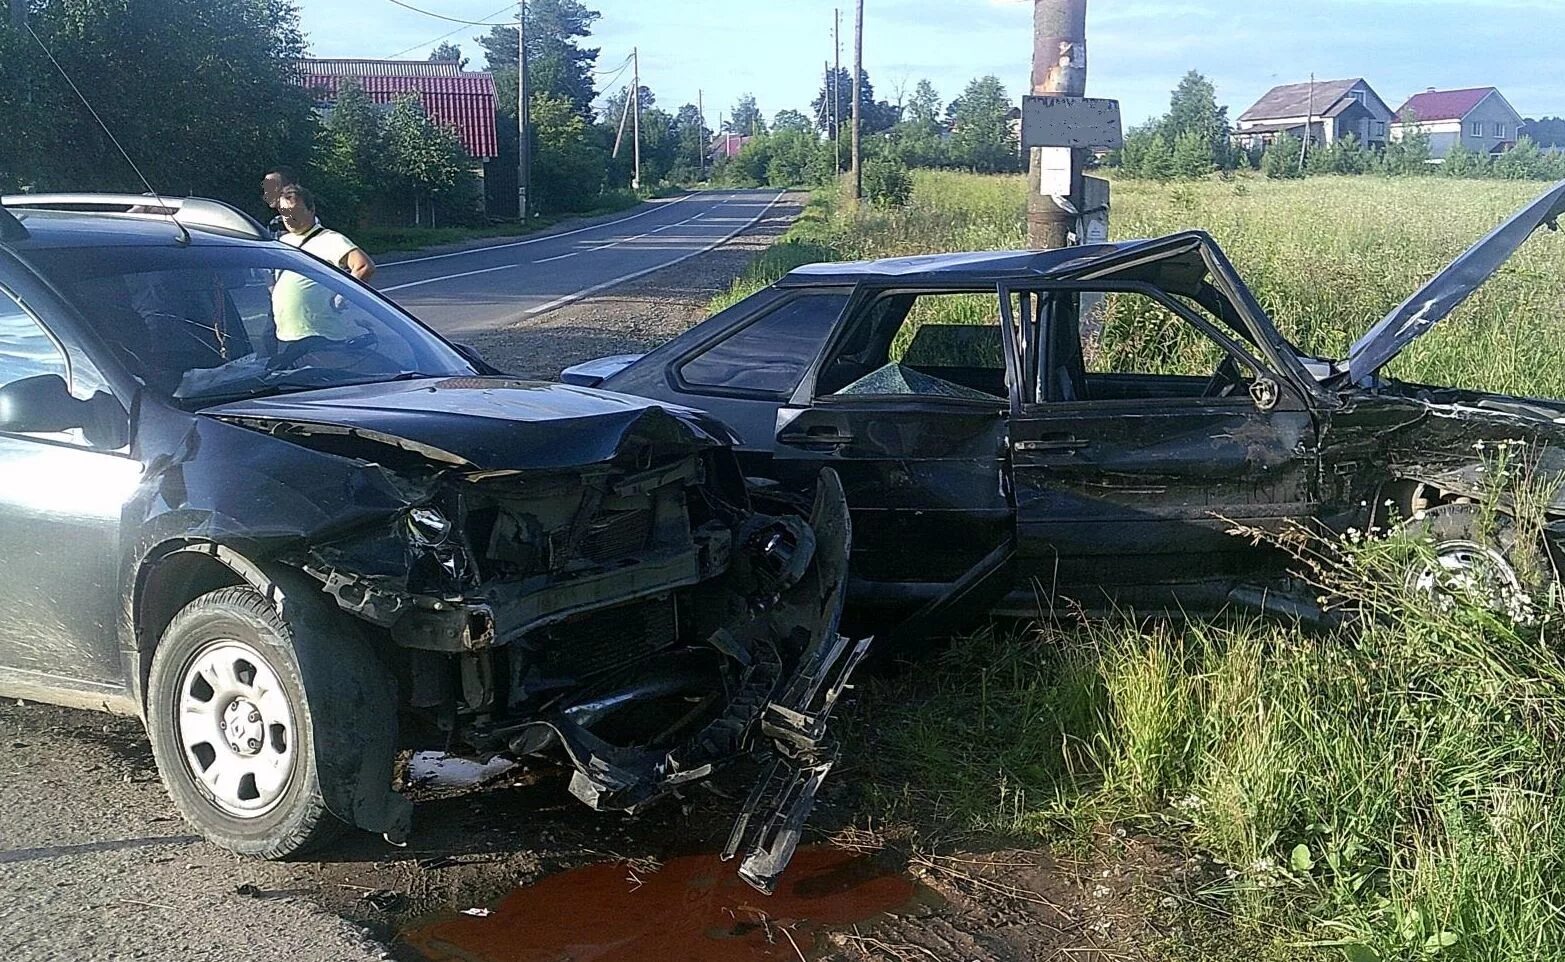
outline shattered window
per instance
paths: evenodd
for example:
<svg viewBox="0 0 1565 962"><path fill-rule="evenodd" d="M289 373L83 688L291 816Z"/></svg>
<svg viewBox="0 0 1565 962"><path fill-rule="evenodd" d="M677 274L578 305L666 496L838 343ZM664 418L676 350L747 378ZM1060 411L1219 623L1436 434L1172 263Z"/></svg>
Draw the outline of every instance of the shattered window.
<svg viewBox="0 0 1565 962"><path fill-rule="evenodd" d="M998 298L994 292L909 293L885 294L858 317L823 370L817 393L824 396L924 396L986 401L1008 397Z"/></svg>
<svg viewBox="0 0 1565 962"><path fill-rule="evenodd" d="M199 404L261 395L417 377L470 376L477 372L453 349L365 287L310 257L282 247L216 247L196 245L182 248L111 248L47 250L33 255L43 272L62 290L126 369L150 388L174 400ZM280 289L308 296L277 296Z"/></svg>
<svg viewBox="0 0 1565 962"><path fill-rule="evenodd" d="M790 300L684 364L679 371L680 377L690 386L776 395L788 394L795 390L832 330L848 299L849 294L833 292L826 294L808 294Z"/></svg>

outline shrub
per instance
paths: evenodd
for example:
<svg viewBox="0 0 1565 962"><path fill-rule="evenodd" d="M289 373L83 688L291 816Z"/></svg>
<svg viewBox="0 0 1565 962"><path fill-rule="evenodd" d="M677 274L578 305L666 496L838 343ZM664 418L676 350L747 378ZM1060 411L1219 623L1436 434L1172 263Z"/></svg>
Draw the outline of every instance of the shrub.
<svg viewBox="0 0 1565 962"><path fill-rule="evenodd" d="M913 180L909 169L901 162L889 159L872 159L864 163L863 172L864 196L879 208L898 208L906 206L911 198L913 190Z"/></svg>

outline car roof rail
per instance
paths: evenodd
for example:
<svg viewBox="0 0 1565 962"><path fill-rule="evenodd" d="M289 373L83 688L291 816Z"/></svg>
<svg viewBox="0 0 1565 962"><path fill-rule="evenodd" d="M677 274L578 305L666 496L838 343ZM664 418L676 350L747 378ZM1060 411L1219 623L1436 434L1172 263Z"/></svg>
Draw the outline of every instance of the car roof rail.
<svg viewBox="0 0 1565 962"><path fill-rule="evenodd" d="M42 193L0 196L0 208L19 210L79 211L150 217L170 217L186 228L213 229L257 240L273 240L272 234L250 215L224 202L200 197L169 197L146 195L107 193Z"/></svg>
<svg viewBox="0 0 1565 962"><path fill-rule="evenodd" d="M27 239L29 234L24 225L13 215L0 206L0 241L18 241Z"/></svg>

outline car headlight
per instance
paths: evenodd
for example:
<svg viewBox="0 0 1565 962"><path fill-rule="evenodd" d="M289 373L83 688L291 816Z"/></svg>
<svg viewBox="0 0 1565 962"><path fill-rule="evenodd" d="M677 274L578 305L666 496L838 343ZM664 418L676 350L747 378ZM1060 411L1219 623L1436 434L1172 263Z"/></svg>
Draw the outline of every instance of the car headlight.
<svg viewBox="0 0 1565 962"><path fill-rule="evenodd" d="M406 516L406 526L409 538L416 544L425 547L435 547L445 543L452 532L453 524L439 509L431 506L422 506L411 509Z"/></svg>

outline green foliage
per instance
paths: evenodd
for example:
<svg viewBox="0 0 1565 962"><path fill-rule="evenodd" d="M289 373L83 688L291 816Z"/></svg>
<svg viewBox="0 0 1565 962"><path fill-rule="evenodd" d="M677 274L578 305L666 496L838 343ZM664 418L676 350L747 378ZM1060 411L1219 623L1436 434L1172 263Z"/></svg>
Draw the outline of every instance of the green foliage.
<svg viewBox="0 0 1565 962"><path fill-rule="evenodd" d="M567 99L584 118L591 119L591 104L597 94L591 77L600 50L583 48L576 42L591 35L592 26L602 15L589 9L578 0L531 0L527 5L527 32L530 91ZM478 38L478 43L484 48L488 69L496 75L497 83L503 75L509 78L511 115L515 117L516 90L515 86L518 60L517 33L515 26L495 26L485 35Z"/></svg>
<svg viewBox="0 0 1565 962"><path fill-rule="evenodd" d="M539 209L544 212L574 212L589 209L596 201L604 186L607 153L570 100L556 95L541 93L532 99L530 107L535 143L533 170L533 192Z"/></svg>
<svg viewBox="0 0 1565 962"><path fill-rule="evenodd" d="M1405 131L1401 139L1388 144L1382 156L1381 171L1389 176L1420 176L1430 173L1432 153L1430 133L1420 127L1414 127Z"/></svg>
<svg viewBox="0 0 1565 962"><path fill-rule="evenodd" d="M428 57L430 61L456 62L461 69L466 69L469 60L463 56L459 45L447 41L441 43L432 50Z"/></svg>
<svg viewBox="0 0 1565 962"><path fill-rule="evenodd" d="M906 109L905 120L928 126L937 125L940 118L942 100L939 93L930 80L926 78L919 81Z"/></svg>
<svg viewBox="0 0 1565 962"><path fill-rule="evenodd" d="M1547 154L1529 137L1521 137L1514 148L1502 154L1493 161L1492 170L1494 176L1508 180L1550 180L1565 177L1565 154Z"/></svg>
<svg viewBox="0 0 1565 962"><path fill-rule="evenodd" d="M1305 170L1301 164L1303 145L1302 141L1285 133L1267 147L1263 155L1260 168L1263 175L1270 179L1296 179L1304 176Z"/></svg>
<svg viewBox="0 0 1565 962"><path fill-rule="evenodd" d="M738 134L749 136L767 132L767 124L754 95L747 93L740 98L731 110L724 129Z"/></svg>
<svg viewBox="0 0 1565 962"><path fill-rule="evenodd" d="M863 168L863 185L865 197L879 208L899 208L907 205L912 196L913 184L911 173L906 165L897 160L888 158L876 158L865 161Z"/></svg>
<svg viewBox="0 0 1565 962"><path fill-rule="evenodd" d="M1439 172L1444 176L1456 178L1467 178L1487 175L1490 171L1490 163L1487 157L1466 147L1464 143L1458 143L1449 151Z"/></svg>
<svg viewBox="0 0 1565 962"><path fill-rule="evenodd" d="M1190 130L1180 135L1174 145L1172 155L1172 168L1175 177L1183 179L1200 179L1209 176L1215 168L1211 141L1196 130Z"/></svg>
<svg viewBox="0 0 1565 962"><path fill-rule="evenodd" d="M280 0L32 0L30 23L156 188L171 194L203 194L257 209L259 176L264 167L279 164L305 166L317 132L309 94L289 82L291 61L305 52L295 5ZM32 39L0 24L0 187L27 185L40 189L144 191L142 183Z"/></svg>
<svg viewBox="0 0 1565 962"><path fill-rule="evenodd" d="M972 79L961 96L951 104L952 131L949 146L951 164L983 173L1010 171L1019 168L1019 145L1009 120L1013 104L1001 81L993 75Z"/></svg>
<svg viewBox="0 0 1565 962"><path fill-rule="evenodd" d="M836 118L843 138L850 138L852 129L853 79L850 70L844 69L827 69L818 94L811 106L819 130L830 135L833 128L833 102L836 107ZM871 134L888 129L900 119L896 108L888 102L876 100L873 86L867 70L861 73L861 117L863 134Z"/></svg>
<svg viewBox="0 0 1565 962"><path fill-rule="evenodd" d="M797 110L785 109L777 112L772 123L772 131L777 132L797 132L804 133L814 130L814 126L810 118Z"/></svg>

